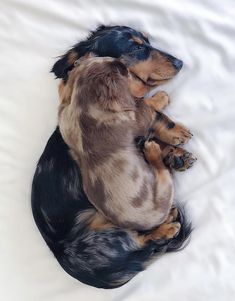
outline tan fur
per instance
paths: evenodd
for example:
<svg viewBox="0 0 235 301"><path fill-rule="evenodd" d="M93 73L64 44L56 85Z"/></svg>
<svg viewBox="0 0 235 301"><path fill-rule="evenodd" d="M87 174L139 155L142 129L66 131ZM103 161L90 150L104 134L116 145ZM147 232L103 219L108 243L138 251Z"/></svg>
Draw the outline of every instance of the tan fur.
<svg viewBox="0 0 235 301"><path fill-rule="evenodd" d="M181 145L185 144L191 139L192 135L188 129L184 126L180 124L171 121L165 114L161 113L152 126L152 134L157 137L162 141L168 144L175 145Z"/></svg>
<svg viewBox="0 0 235 301"><path fill-rule="evenodd" d="M92 230L96 230L94 231L108 229L113 228L116 226L113 224L104 217L103 215L96 211L97 212L93 215L89 225L89 228Z"/></svg>
<svg viewBox="0 0 235 301"><path fill-rule="evenodd" d="M150 87L146 86L144 82L137 78L134 74L130 73L129 72L128 81L129 88L130 90L132 95L136 97L136 98L140 98L144 97L144 95L150 91Z"/></svg>
<svg viewBox="0 0 235 301"><path fill-rule="evenodd" d="M143 32L141 32L143 36L147 39L148 39L148 37L147 33L142 31Z"/></svg>
<svg viewBox="0 0 235 301"><path fill-rule="evenodd" d="M140 62L129 67L129 70L139 77L143 82L148 84L151 86L156 86L162 84L176 75L177 71L173 66L171 62L164 56L160 53L156 51L152 51L148 59Z"/></svg>
<svg viewBox="0 0 235 301"><path fill-rule="evenodd" d="M152 108L156 111L160 111L164 109L169 103L169 97L166 92L162 91L161 91L157 93L153 96L154 97L144 99L145 104Z"/></svg>
<svg viewBox="0 0 235 301"><path fill-rule="evenodd" d="M140 45L142 45L144 42L141 38L134 36L132 38L134 42Z"/></svg>
<svg viewBox="0 0 235 301"><path fill-rule="evenodd" d="M145 246L150 240L155 241L153 240L167 239L171 239L175 236L176 236L180 229L180 223L176 222L176 220L178 215L178 211L176 208L172 208L170 211L168 216L164 223L163 223L158 227L152 230L147 234L141 234L137 232L131 232L130 234L137 244L141 247Z"/></svg>
<svg viewBox="0 0 235 301"><path fill-rule="evenodd" d="M79 163L83 180L83 188L89 199L93 204L107 219L120 226L133 229L144 230L150 229L159 225L167 218L172 202L173 186L170 174L159 157L157 165L154 159L152 166L145 162L143 156L136 148L134 141L137 133L145 132L154 117L154 110L150 108L139 110L139 107L145 107L144 102L139 106L131 95L127 71L124 65L117 60L109 58L90 58L81 61L78 67L71 71L67 85L63 90L64 98L68 100L62 103L59 110L59 126L64 139L71 149L74 157ZM136 168L134 177L132 176L134 168ZM143 114L141 118L139 111Z"/></svg>
<svg viewBox="0 0 235 301"><path fill-rule="evenodd" d="M146 234L142 234L134 230L129 230L128 232L131 238L135 241L136 245L140 247L144 247L149 241L164 239L170 239L174 237L179 231L180 227L179 223L175 222L177 218L178 214L178 210L176 208L172 208L169 213L164 223L163 223ZM82 217L84 221L88 222L88 227L92 230L97 231L101 231L107 229L116 228L117 226L109 221L106 217L99 212L93 209L88 209L86 213L83 213ZM81 217L79 217L79 221L81 222Z"/></svg>
<svg viewBox="0 0 235 301"><path fill-rule="evenodd" d="M165 146L162 151L162 155L164 159L164 163L172 170L173 169L179 171L184 171L187 169L191 168L195 161L197 161L197 158L191 153L184 149L183 148L170 146L168 145L169 146ZM183 162L183 165L175 166L175 159L176 157L180 158Z"/></svg>

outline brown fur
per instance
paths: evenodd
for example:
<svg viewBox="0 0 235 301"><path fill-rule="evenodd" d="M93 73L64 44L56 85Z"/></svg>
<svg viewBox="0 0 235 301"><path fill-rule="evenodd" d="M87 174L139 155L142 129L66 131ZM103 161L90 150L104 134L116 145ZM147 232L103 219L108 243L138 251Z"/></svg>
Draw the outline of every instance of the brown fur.
<svg viewBox="0 0 235 301"><path fill-rule="evenodd" d="M162 152L165 165L172 169L179 171L184 171L187 169L191 168L194 163L197 159L193 154L189 152L184 149L179 147L165 146ZM175 158L179 158L182 160L182 164L178 166L175 163Z"/></svg>
<svg viewBox="0 0 235 301"><path fill-rule="evenodd" d="M138 175L139 176L137 167L134 167L134 169L131 174L133 181L136 181L138 179Z"/></svg>
<svg viewBox="0 0 235 301"><path fill-rule="evenodd" d="M180 124L175 123L163 113L159 113L156 118L155 122L152 125L152 135L159 138L162 141L168 144L177 146L178 145L182 145L187 143L192 136L192 135L188 129L184 126Z"/></svg>
<svg viewBox="0 0 235 301"><path fill-rule="evenodd" d="M154 110L149 107L145 111L146 115L142 116L142 121L139 126L137 122L140 118L135 101L130 92L131 88L128 84L128 73L124 65L117 60L109 58L89 58L80 62L80 66L72 71L69 77L67 87L64 91L64 98L72 96L70 101L62 102L59 112L59 125L63 138L72 150L76 160L78 160L81 169L84 189L89 199L97 209L103 213L106 217L119 226L140 230L146 230L158 226L166 219L172 203L173 189L172 179L168 170L164 165L160 156L157 164L153 159L153 167L146 163L142 155L135 147L134 140L136 134L140 129L146 132L148 127L154 116ZM138 176L134 182L130 174L136 165L138 169Z"/></svg>
<svg viewBox="0 0 235 301"><path fill-rule="evenodd" d="M166 92L162 91L160 91L152 97L144 100L145 104L152 108L156 111L162 111L169 103L169 97Z"/></svg>
<svg viewBox="0 0 235 301"><path fill-rule="evenodd" d="M161 91L150 98L144 100L145 104L146 104L158 112L158 118L156 118L156 122L152 125L152 119L155 113L146 106L144 105L142 100L137 102L138 111L136 115L136 119L138 126L136 136L141 135L147 135L146 128L151 125L153 130L151 135L170 145L181 145L187 143L191 136L191 134L189 130L181 124L175 123L169 118L161 112L169 103L169 97L165 92ZM139 63L138 62L133 66L129 66L128 83L132 95L138 99L141 99L152 88L143 81L151 77L151 73L153 74L158 73L159 69L163 69L167 79L169 79L174 76L176 71L173 68L160 53L153 53L150 58L146 61ZM72 71L69 76L69 83L65 84L66 83L62 80L59 86L60 101L64 103L60 106L60 110L69 103L71 99L72 89L77 73ZM72 50L68 54L69 64L74 64L77 59L78 54ZM167 80L158 80L153 83L152 81L150 86L159 85ZM93 56L90 52L79 60L81 61ZM188 168L187 160L186 159L185 164L180 170L184 170ZM174 128L169 127L167 126L173 124L174 124ZM162 64L162 66L157 68L158 64ZM176 154L178 153L176 148Z"/></svg>
<svg viewBox="0 0 235 301"><path fill-rule="evenodd" d="M175 222L178 216L178 212L176 208L172 208L169 213L164 223L150 231L148 234L143 234L133 230L129 230L129 234L139 247L144 247L150 240L169 239L173 238L178 232L180 228L180 224L177 222ZM93 209L89 209L87 213L83 218L89 216L88 226L91 230L100 231L112 228L116 228L117 226L108 220L101 214Z"/></svg>
<svg viewBox="0 0 235 301"><path fill-rule="evenodd" d="M134 65L129 67L129 70L140 78L143 82L148 84L151 86L157 86L164 83L165 82L176 75L177 71L176 70L166 57L162 55L160 53L156 51L152 51L148 59L135 64Z"/></svg>
<svg viewBox="0 0 235 301"><path fill-rule="evenodd" d="M140 45L142 45L144 42L141 38L134 36L132 38L134 42Z"/></svg>

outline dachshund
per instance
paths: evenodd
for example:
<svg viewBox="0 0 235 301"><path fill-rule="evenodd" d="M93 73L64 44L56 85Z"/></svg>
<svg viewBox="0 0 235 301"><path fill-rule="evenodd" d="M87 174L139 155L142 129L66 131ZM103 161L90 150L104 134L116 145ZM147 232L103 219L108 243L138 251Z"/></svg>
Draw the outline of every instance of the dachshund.
<svg viewBox="0 0 235 301"><path fill-rule="evenodd" d="M34 219L45 241L65 271L78 280L89 285L100 288L114 288L123 285L144 269L154 260L163 254L180 250L187 244L192 228L191 224L187 219L184 208L178 204L173 204L178 208L173 208L166 219L160 226L149 231L139 231L117 226L97 210L91 203L83 189L83 180L78 163L73 156L73 152L63 139L58 126L48 142L38 163L33 179L31 201ZM99 56L110 56L116 58L126 55L133 59L137 62L129 68L129 73L137 84L135 93L140 97L154 87L164 82L177 74L183 65L181 61L151 46L147 38L144 34L126 26L101 26L84 41L77 44L57 61L51 71L61 80L59 91L61 102L60 106L61 110L68 105L71 100L69 86L71 72L75 69L76 61L91 51ZM191 154L177 146L187 141L184 135L185 131L184 127L175 123L159 111L156 115L154 123L148 134L159 137L162 141L158 141L162 149L168 149L164 158L164 162L170 169L183 170L191 166ZM150 102L156 100L166 102L167 95L160 92L149 99ZM180 223L180 228L177 236L171 223ZM166 74L167 66L171 66L170 74ZM152 64L156 65L152 69Z"/></svg>
<svg viewBox="0 0 235 301"><path fill-rule="evenodd" d="M77 60L76 67L70 73L66 88L59 112L59 127L63 138L71 150L71 154L80 167L83 183L83 188L91 203L108 219L120 227L138 230L149 230L163 223L169 214L172 203L173 193L173 184L171 174L162 161L160 148L155 142L145 142L145 157L152 165L148 165L135 146L135 137L144 135L155 120L155 112L163 109L168 103L167 98L139 101L137 105L133 96L136 91L135 82L125 66L120 60L108 57L90 57ZM176 223L171 225L175 230L175 234L179 231L180 224ZM136 60L128 58L129 70ZM185 137L189 138L190 134L185 131Z"/></svg>

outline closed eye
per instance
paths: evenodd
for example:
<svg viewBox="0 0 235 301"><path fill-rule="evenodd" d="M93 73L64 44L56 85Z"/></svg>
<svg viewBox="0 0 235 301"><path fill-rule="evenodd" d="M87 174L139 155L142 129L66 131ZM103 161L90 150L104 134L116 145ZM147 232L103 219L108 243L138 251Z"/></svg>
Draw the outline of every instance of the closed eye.
<svg viewBox="0 0 235 301"><path fill-rule="evenodd" d="M141 44L135 44L132 46L132 50L139 50L143 48L143 45Z"/></svg>

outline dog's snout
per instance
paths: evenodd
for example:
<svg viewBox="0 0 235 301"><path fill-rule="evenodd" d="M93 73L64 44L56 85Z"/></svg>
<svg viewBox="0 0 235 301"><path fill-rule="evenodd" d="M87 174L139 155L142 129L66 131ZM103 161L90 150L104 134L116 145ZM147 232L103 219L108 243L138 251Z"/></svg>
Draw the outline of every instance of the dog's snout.
<svg viewBox="0 0 235 301"><path fill-rule="evenodd" d="M172 63L173 63L173 65L178 72L182 67L183 65L183 61L175 58Z"/></svg>
<svg viewBox="0 0 235 301"><path fill-rule="evenodd" d="M159 50L155 50L154 52L153 50L153 57L154 57L158 58L159 56L159 55L165 59L166 59L166 61L170 62L172 66L175 70L175 71L179 72L183 66L183 61L169 54Z"/></svg>

